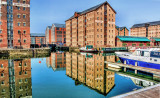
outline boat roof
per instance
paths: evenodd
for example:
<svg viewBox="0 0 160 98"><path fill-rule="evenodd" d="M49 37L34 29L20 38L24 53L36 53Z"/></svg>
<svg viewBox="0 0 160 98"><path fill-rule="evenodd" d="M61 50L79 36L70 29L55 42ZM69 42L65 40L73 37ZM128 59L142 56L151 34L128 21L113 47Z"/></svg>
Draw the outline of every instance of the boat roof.
<svg viewBox="0 0 160 98"><path fill-rule="evenodd" d="M160 50L160 48L151 48L149 49L137 49L137 51L152 51L159 52Z"/></svg>

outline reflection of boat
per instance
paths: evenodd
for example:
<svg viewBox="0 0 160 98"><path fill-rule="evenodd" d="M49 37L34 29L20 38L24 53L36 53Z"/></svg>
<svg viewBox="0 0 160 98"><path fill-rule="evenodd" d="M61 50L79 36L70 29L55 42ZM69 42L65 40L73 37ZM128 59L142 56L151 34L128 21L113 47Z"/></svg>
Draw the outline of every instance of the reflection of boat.
<svg viewBox="0 0 160 98"><path fill-rule="evenodd" d="M92 58L93 56L93 54L89 53L81 53L81 55L83 55L87 58Z"/></svg>
<svg viewBox="0 0 160 98"><path fill-rule="evenodd" d="M97 51L99 50L94 49L92 45L86 45L86 47L84 47L80 48L80 52L95 53L99 52Z"/></svg>
<svg viewBox="0 0 160 98"><path fill-rule="evenodd" d="M160 69L160 48L153 48L149 49L137 49L134 53L122 52L116 52L116 54L120 59L122 63L130 65L145 67L150 68L156 69Z"/></svg>

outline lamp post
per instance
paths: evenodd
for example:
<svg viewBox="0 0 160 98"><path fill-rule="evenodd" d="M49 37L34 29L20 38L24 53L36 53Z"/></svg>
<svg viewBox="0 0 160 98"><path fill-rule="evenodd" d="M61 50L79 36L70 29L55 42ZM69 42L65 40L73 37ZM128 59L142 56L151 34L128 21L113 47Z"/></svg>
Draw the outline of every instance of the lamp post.
<svg viewBox="0 0 160 98"><path fill-rule="evenodd" d="M21 31L18 31L18 33L20 37L20 48L21 46Z"/></svg>
<svg viewBox="0 0 160 98"><path fill-rule="evenodd" d="M22 36L23 38L23 33L20 32L22 31L18 31L18 33L20 36L20 48L22 48L22 44L21 40L23 40Z"/></svg>

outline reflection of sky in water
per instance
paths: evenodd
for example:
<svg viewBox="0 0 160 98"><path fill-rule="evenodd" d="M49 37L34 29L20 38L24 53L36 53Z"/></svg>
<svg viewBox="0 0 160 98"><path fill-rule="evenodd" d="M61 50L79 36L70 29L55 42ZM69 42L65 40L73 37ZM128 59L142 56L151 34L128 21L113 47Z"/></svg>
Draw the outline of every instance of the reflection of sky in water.
<svg viewBox="0 0 160 98"><path fill-rule="evenodd" d="M86 86L82 85L83 84L75 86L75 80L74 80L66 75L66 71L58 71L54 72L52 68L48 68L46 64L46 59L32 59L31 63L32 67L32 86L33 98L42 98L46 97L49 98L53 97L62 98L97 98L110 97L121 94L131 91L136 88L141 88L137 86L136 86L130 78L128 78L115 74L115 87L109 92L107 96L105 96L91 89ZM41 63L38 62L41 61Z"/></svg>

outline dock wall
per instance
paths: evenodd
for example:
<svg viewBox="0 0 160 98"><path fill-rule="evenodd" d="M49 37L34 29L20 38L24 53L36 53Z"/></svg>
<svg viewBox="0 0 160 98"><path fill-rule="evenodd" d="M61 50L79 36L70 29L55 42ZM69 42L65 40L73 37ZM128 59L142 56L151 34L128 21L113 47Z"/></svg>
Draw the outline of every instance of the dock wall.
<svg viewBox="0 0 160 98"><path fill-rule="evenodd" d="M50 49L51 48L39 48L35 49L5 49L7 50L1 49L0 52L0 58L8 58L6 57L11 58L17 58L30 57L30 58L35 57L42 57L49 56L51 52Z"/></svg>

